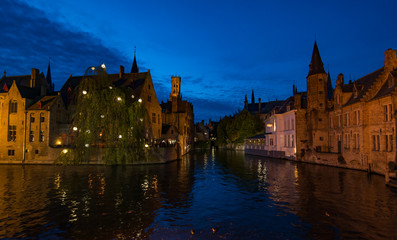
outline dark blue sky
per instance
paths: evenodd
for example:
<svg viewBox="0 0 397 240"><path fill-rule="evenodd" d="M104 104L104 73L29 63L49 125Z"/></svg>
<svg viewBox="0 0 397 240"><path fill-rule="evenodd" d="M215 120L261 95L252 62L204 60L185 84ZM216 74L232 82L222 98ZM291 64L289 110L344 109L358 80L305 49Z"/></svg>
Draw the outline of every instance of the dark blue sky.
<svg viewBox="0 0 397 240"><path fill-rule="evenodd" d="M389 48L397 49L397 23L395 16L397 1L333 1L329 3L322 1L225 1L221 0L147 1L120 0L116 1L64 0L49 1L45 0L2 0L0 11L0 70L7 70L7 75L30 74L30 68L35 67L46 73L48 58L51 57L52 75L56 90L60 88L70 75L82 75L87 66L106 64L109 73L119 72L119 65L123 65L130 71L135 44L137 48L137 59L140 70L150 69L159 100L166 100L170 91L170 75L182 76L182 96L194 104L195 121L211 118L216 121L222 116L231 114L242 108L245 94L250 98L252 88L256 98L261 97L262 101L284 99L291 95L294 81L299 91L306 90L306 78L314 42L316 38L326 70L330 70L334 86L336 77L341 71L347 80L361 77L383 66L384 51Z"/></svg>

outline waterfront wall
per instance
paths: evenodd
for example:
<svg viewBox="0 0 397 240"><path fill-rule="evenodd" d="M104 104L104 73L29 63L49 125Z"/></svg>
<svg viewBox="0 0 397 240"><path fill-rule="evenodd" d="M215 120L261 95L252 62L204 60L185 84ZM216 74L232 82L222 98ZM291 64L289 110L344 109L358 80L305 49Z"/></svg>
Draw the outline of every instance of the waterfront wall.
<svg viewBox="0 0 397 240"><path fill-rule="evenodd" d="M219 149L233 150L240 151L244 151L244 143L231 143L229 144L224 144L218 148L221 148Z"/></svg>
<svg viewBox="0 0 397 240"><path fill-rule="evenodd" d="M148 158L144 159L131 163L131 165L144 164L156 164L165 163L176 160L181 158L181 154L176 147L172 146L174 147L154 148L149 152ZM24 161L23 159L0 159L0 164L56 164L56 160L60 155L65 148L49 148L47 155L39 156L39 155L32 159ZM104 157L104 149L99 148L97 151L93 151L88 162L82 164L97 165L103 165L106 163Z"/></svg>

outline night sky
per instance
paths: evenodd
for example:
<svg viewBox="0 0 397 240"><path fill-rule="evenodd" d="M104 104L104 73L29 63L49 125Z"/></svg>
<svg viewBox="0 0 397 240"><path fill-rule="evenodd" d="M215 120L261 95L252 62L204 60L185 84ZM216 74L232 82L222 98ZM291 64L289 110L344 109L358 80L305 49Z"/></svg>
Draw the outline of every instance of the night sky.
<svg viewBox="0 0 397 240"><path fill-rule="evenodd" d="M397 23L396 19L397 1L333 1L329 3L322 1L234 1L208 0L160 1L147 0L143 1L123 0L116 1L100 0L31 0L21 1L1 0L0 17L0 70L10 76L30 74L31 67L38 68L46 74L48 62L51 57L52 79L59 90L70 75L82 75L88 66L98 66L104 61L109 73L118 73L120 64L130 71L136 45L137 61L141 71L151 70L154 86L160 102L168 98L171 89L170 78L172 74L182 76L182 97L194 103L195 121L212 119L217 121L222 116L232 114L242 108L245 94L251 99L251 90L254 89L256 98L261 97L263 101L284 99L291 95L293 81L301 92L306 89L306 77L314 43L316 39L326 71L330 71L334 86L337 74L343 72L346 80L359 78L383 66L384 52L387 48L397 49Z"/></svg>

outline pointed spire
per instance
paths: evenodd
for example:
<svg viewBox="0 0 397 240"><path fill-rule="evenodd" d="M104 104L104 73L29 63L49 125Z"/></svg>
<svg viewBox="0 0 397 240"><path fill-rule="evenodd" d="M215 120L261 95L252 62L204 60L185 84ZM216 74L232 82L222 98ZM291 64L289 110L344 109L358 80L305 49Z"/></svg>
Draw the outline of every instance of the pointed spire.
<svg viewBox="0 0 397 240"><path fill-rule="evenodd" d="M327 84L327 91L328 99L331 99L333 95L333 90L331 78L330 72L328 69Z"/></svg>
<svg viewBox="0 0 397 240"><path fill-rule="evenodd" d="M136 45L134 48L134 57L133 64L131 69L131 73L138 73L139 71L139 69L137 65L136 58Z"/></svg>
<svg viewBox="0 0 397 240"><path fill-rule="evenodd" d="M248 103L247 95L245 94L244 108L247 109Z"/></svg>
<svg viewBox="0 0 397 240"><path fill-rule="evenodd" d="M251 103L255 103L254 92L253 88L252 90L252 96Z"/></svg>
<svg viewBox="0 0 397 240"><path fill-rule="evenodd" d="M321 73L325 73L325 71L323 65L317 45L316 41L315 41L313 49L312 57L311 61L309 65L309 72L308 76L315 74Z"/></svg>
<svg viewBox="0 0 397 240"><path fill-rule="evenodd" d="M54 84L52 82L51 72L50 65L50 59L49 57L48 70L47 68L47 73L46 77L49 90L49 92L53 92L54 90Z"/></svg>

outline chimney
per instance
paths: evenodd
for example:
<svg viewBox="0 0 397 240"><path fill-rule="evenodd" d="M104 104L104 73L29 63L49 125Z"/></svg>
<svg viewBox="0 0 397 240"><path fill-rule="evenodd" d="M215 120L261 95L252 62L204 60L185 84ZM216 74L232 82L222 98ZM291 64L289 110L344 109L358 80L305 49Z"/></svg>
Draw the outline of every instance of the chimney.
<svg viewBox="0 0 397 240"><path fill-rule="evenodd" d="M33 69L32 67L31 72L30 87L33 88L36 86L36 82L38 78L39 74L39 70L34 68Z"/></svg>
<svg viewBox="0 0 397 240"><path fill-rule="evenodd" d="M384 60L385 70L388 71L392 71L397 68L397 63L396 50L389 49L385 51L385 62Z"/></svg>
<svg viewBox="0 0 397 240"><path fill-rule="evenodd" d="M120 69L119 78L123 78L122 77L124 74L124 66L120 65Z"/></svg>
<svg viewBox="0 0 397 240"><path fill-rule="evenodd" d="M258 99L259 103L259 107L258 110L260 114L261 112L261 98Z"/></svg>

